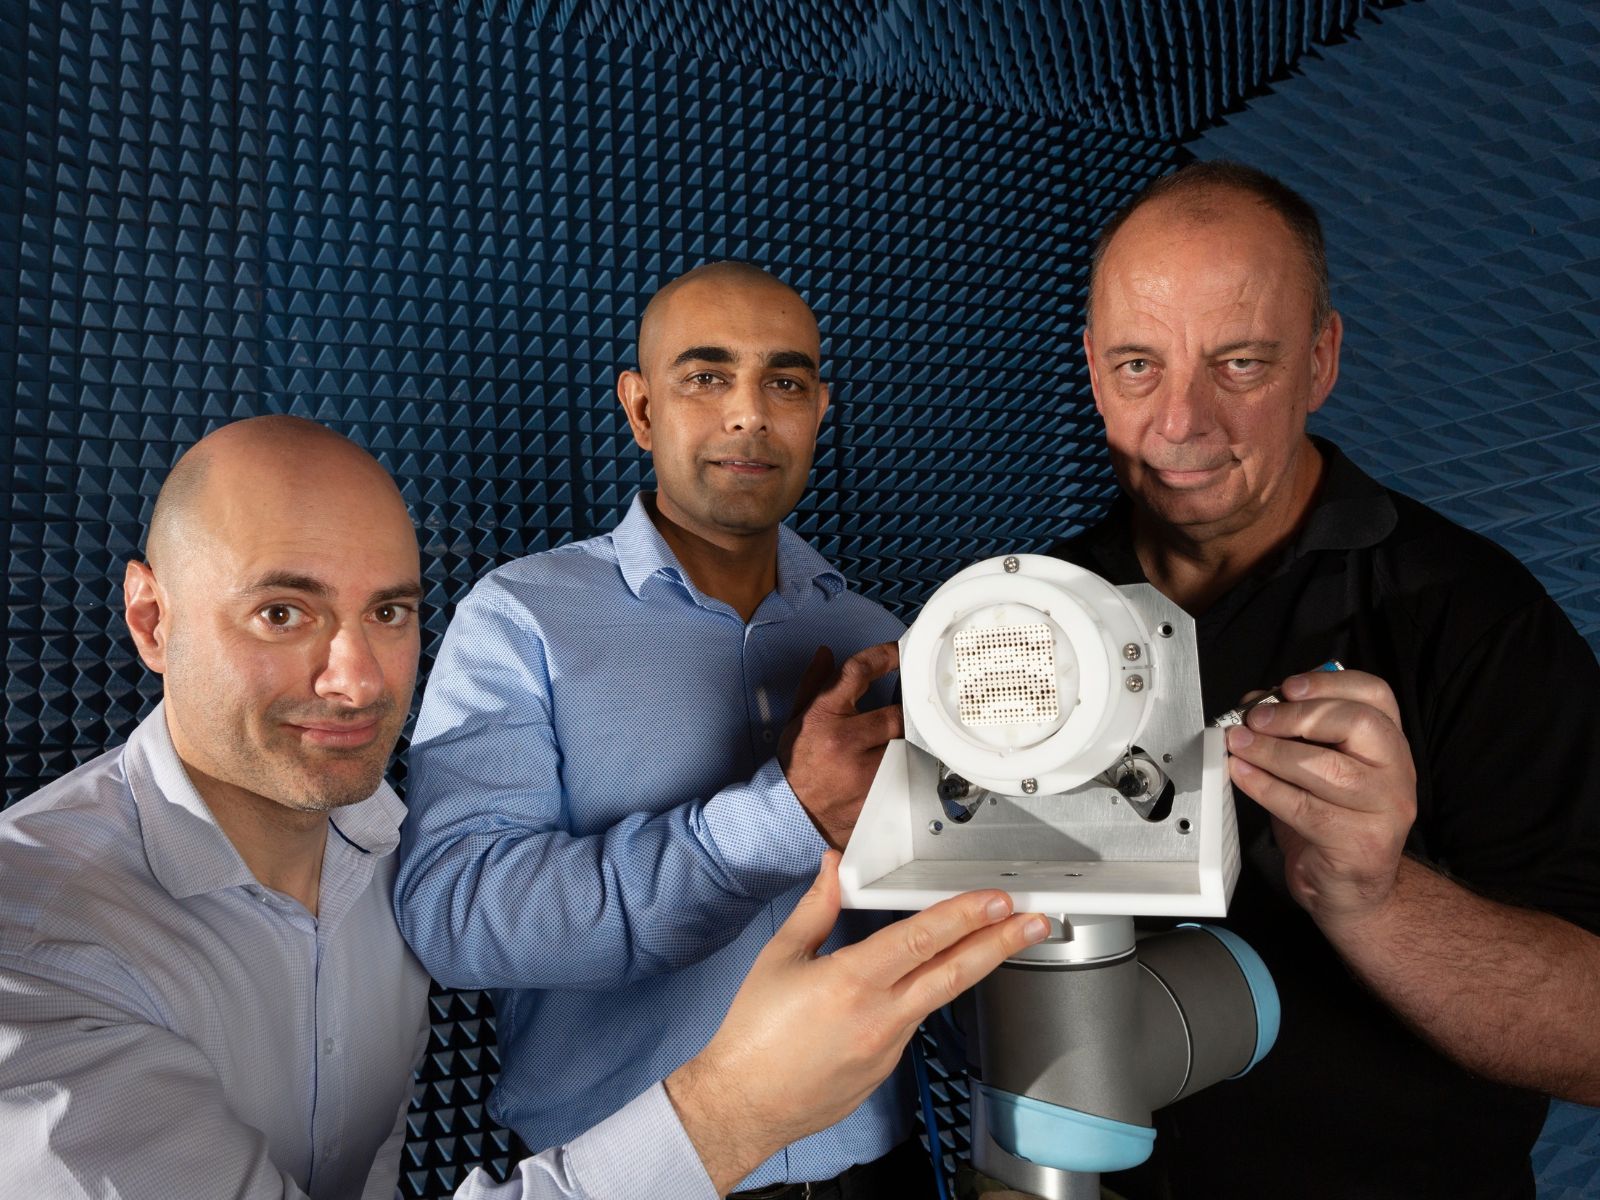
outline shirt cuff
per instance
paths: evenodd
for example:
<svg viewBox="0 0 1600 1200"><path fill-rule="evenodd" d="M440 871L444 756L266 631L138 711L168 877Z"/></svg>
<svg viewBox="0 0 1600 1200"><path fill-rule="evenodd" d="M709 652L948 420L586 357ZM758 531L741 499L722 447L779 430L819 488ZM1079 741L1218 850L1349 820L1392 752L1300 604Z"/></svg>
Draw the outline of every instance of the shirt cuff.
<svg viewBox="0 0 1600 1200"><path fill-rule="evenodd" d="M775 895L800 882L808 882L814 877L827 844L794 794L776 758L768 760L747 783L725 788L705 803L704 821L727 868L752 895Z"/></svg>
<svg viewBox="0 0 1600 1200"><path fill-rule="evenodd" d="M598 1200L717 1200L717 1193L662 1084L658 1082L619 1111L567 1144L572 1174L582 1194Z"/></svg>

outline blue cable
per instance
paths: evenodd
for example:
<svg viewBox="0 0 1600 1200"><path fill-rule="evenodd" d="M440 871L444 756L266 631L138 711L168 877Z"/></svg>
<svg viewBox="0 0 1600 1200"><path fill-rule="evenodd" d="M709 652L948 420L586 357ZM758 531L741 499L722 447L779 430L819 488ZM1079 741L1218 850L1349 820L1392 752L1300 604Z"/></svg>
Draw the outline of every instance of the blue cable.
<svg viewBox="0 0 1600 1200"><path fill-rule="evenodd" d="M937 1196L938 1200L949 1200L944 1174L943 1153L926 1064L920 1043L921 1030L911 1040L912 1062L928 1136Z"/></svg>

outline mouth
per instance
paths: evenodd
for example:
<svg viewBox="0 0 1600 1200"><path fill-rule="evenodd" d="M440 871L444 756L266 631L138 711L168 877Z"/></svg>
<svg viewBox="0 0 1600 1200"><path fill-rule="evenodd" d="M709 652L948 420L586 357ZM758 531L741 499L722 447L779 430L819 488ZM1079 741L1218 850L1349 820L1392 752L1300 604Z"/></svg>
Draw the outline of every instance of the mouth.
<svg viewBox="0 0 1600 1200"><path fill-rule="evenodd" d="M1169 488L1182 489L1201 487L1213 481L1228 468L1229 463L1225 462L1197 469L1166 469L1154 466L1150 468L1161 483Z"/></svg>
<svg viewBox="0 0 1600 1200"><path fill-rule="evenodd" d="M304 744L315 747L329 749L354 749L368 745L376 738L381 728L381 721L375 717L359 723L326 721L287 722L287 727L297 735Z"/></svg>
<svg viewBox="0 0 1600 1200"><path fill-rule="evenodd" d="M711 466L728 471L737 475L759 476L777 469L776 464L759 459L735 458L710 459Z"/></svg>

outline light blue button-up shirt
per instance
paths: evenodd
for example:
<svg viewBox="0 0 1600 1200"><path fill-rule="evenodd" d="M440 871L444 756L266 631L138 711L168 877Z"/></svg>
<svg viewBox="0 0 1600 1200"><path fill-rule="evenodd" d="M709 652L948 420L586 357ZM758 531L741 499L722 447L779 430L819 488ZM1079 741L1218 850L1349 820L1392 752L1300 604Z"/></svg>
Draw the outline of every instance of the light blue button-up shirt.
<svg viewBox="0 0 1600 1200"><path fill-rule="evenodd" d="M399 936L389 905L402 804L388 787L334 814L324 854L318 914L257 882L187 777L158 706L125 746L109 752L0 814L0 1195L37 1200L306 1200L393 1200L413 1071L426 1037L426 976ZM504 1186L475 1171L457 1200L712 1200L715 1191L660 1084L646 1088L609 1122L522 1164Z"/></svg>
<svg viewBox="0 0 1600 1200"><path fill-rule="evenodd" d="M900 622L862 597L791 529L780 528L776 586L747 624L729 605L698 592L636 498L625 519L609 534L509 563L484 578L458 607L429 680L408 763L409 792L396 897L401 929L428 969L446 985L493 988L503 1067L489 1110L535 1147L557 1144L609 1114L705 1046L757 954L809 885L825 847L773 757L799 680L818 645L830 646L838 663L862 647L899 637ZM742 1186L821 1179L884 1153L910 1132L907 1082L896 1076L842 1123L797 1143L764 1164ZM846 912L823 951L852 942L883 923L881 915Z"/></svg>
<svg viewBox="0 0 1600 1200"><path fill-rule="evenodd" d="M414 1065L426 1037L427 976L399 944L386 902L403 806L389 788L334 814L323 859L318 914L258 883L214 819L178 760L159 705L127 742L18 804L0 818L0 1189L32 1198L91 1196L307 1195L316 1200L392 1200Z"/></svg>

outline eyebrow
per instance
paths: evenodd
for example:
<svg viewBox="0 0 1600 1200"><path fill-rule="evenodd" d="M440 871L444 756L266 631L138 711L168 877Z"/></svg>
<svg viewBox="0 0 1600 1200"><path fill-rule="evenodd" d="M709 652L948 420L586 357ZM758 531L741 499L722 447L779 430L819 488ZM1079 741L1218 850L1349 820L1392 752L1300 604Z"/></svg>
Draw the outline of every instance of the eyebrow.
<svg viewBox="0 0 1600 1200"><path fill-rule="evenodd" d="M709 345L689 347L679 354L671 363L672 368L695 361L732 365L740 361L739 355L725 347ZM815 373L817 369L816 361L808 354L800 350L787 349L767 353L764 362L768 369L801 369Z"/></svg>
<svg viewBox="0 0 1600 1200"><path fill-rule="evenodd" d="M289 590L301 592L322 599L332 597L334 590L327 583L314 577L290 572L272 572L262 577L258 581L242 590L241 594L246 597L264 592ZM399 600L420 600L424 592L420 581L405 581L376 590L367 599L367 607Z"/></svg>
<svg viewBox="0 0 1600 1200"><path fill-rule="evenodd" d="M701 361L732 365L738 361L738 356L726 348L717 346L703 345L688 348L679 354L670 365L674 367L692 361Z"/></svg>
<svg viewBox="0 0 1600 1200"><path fill-rule="evenodd" d="M1281 342L1274 340L1259 340L1244 339L1222 345L1209 352L1209 357L1227 356L1241 350L1254 350L1269 353L1277 352L1281 347ZM1110 347L1105 353L1107 357L1120 357L1126 355L1152 356L1156 353L1152 347L1140 344L1126 343Z"/></svg>
<svg viewBox="0 0 1600 1200"><path fill-rule="evenodd" d="M1280 349L1281 343L1275 340L1255 340L1245 339L1223 345L1212 351L1212 357L1220 357L1230 355L1237 351L1244 350L1251 350L1268 353L1273 353Z"/></svg>
<svg viewBox="0 0 1600 1200"><path fill-rule="evenodd" d="M788 369L798 368L815 373L817 369L816 362L806 353L796 350L783 350L770 353L765 360L767 368Z"/></svg>

